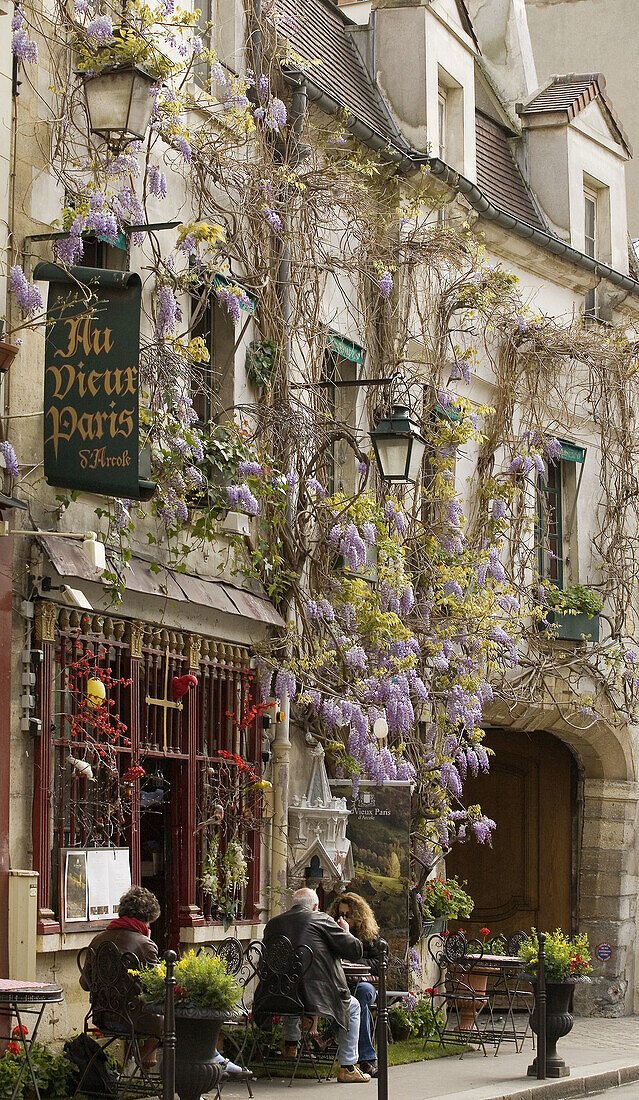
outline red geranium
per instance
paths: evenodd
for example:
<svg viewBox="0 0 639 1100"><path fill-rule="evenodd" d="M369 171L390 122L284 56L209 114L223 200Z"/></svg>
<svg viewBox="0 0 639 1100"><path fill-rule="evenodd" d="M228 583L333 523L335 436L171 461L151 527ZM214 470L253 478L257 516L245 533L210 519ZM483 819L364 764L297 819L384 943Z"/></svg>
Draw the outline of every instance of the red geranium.
<svg viewBox="0 0 639 1100"><path fill-rule="evenodd" d="M16 1025L12 1031L12 1035L14 1038L18 1038L21 1036L25 1036L29 1034L28 1028L24 1025Z"/></svg>
<svg viewBox="0 0 639 1100"><path fill-rule="evenodd" d="M14 1041L10 1041L8 1045L7 1049L10 1053L15 1054L20 1054L21 1050L19 1043Z"/></svg>

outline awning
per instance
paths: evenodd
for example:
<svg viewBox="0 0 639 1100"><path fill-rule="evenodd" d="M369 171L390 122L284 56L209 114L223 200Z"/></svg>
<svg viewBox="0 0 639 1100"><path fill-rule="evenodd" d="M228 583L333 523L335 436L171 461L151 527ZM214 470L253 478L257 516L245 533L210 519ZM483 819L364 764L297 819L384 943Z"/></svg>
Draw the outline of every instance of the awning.
<svg viewBox="0 0 639 1100"><path fill-rule="evenodd" d="M210 579L161 567L156 573L150 562L134 555L124 570L125 587L132 592L187 603L279 627L284 627L284 620L266 597L220 580ZM89 562L82 549L81 543L73 539L41 535L36 538L60 577L70 577L102 585L102 573Z"/></svg>

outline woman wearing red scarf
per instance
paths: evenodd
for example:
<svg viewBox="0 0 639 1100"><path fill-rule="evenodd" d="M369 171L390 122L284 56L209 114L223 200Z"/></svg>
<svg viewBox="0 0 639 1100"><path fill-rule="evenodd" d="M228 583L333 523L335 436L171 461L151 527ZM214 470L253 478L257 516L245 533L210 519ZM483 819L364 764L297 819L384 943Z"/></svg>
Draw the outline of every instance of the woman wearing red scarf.
<svg viewBox="0 0 639 1100"><path fill-rule="evenodd" d="M150 937L150 924L160 916L160 906L154 894L141 886L132 886L121 898L118 905L119 916L110 922L106 929L95 936L90 945L94 949L106 941L114 943L121 954L133 953L142 965L158 965L158 947ZM163 1017L151 1012L142 1001L130 1008L130 1016L138 1034L150 1036L139 1046L146 1068L155 1063L155 1049L163 1031ZM95 1025L109 1031L109 1020L96 1015L94 1019ZM89 990L83 974L80 980L82 988Z"/></svg>

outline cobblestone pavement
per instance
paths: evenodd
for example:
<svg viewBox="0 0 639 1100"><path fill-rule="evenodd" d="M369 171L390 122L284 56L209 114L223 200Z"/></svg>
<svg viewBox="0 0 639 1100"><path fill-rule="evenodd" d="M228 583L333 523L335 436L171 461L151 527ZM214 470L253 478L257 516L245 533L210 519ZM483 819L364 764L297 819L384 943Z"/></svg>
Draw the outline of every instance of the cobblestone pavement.
<svg viewBox="0 0 639 1100"><path fill-rule="evenodd" d="M581 1078L592 1077L592 1096L597 1084L607 1085L627 1074L638 1078L636 1083L605 1093L613 1100L639 1100L639 1017L612 1019L578 1018L570 1035L560 1041L559 1051L571 1069L571 1077L561 1082L543 1083L527 1077L526 1070L533 1057L531 1045L528 1041L523 1052L516 1054L510 1045L503 1045L497 1057L489 1053L486 1058L479 1052L466 1053L463 1058L451 1057L395 1067L389 1071L389 1100L506 1100L510 1097L532 1100L536 1092L540 1098L585 1095L584 1091L574 1092ZM334 1081L319 1084L312 1080L296 1082L289 1088L286 1081L280 1080L259 1080L254 1083L255 1100L310 1100L334 1097L338 1100L377 1100L376 1082L365 1085L338 1086ZM246 1100L247 1088L229 1081L224 1087L223 1100Z"/></svg>

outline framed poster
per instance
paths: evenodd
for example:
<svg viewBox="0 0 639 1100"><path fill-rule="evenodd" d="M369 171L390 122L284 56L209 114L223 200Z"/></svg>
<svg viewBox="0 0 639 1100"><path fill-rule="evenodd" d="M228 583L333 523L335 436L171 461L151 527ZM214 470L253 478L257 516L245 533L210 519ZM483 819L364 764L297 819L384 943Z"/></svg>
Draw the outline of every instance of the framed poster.
<svg viewBox="0 0 639 1100"><path fill-rule="evenodd" d="M87 920L88 900L87 865L86 852L82 850L66 850L64 864L64 923L83 922Z"/></svg>
<svg viewBox="0 0 639 1100"><path fill-rule="evenodd" d="M108 849L65 849L61 851L62 883L61 896L63 901L61 918L63 925L109 921L116 915L119 898L131 887L130 853L128 848Z"/></svg>
<svg viewBox="0 0 639 1100"><path fill-rule="evenodd" d="M331 790L336 797L346 798L349 815L346 833L351 842L356 876L346 888L361 895L371 905L380 928L380 934L389 943L389 988L408 989L408 972L409 904L411 783L396 781L379 786L369 781L360 782L357 798L353 798L352 781L331 781Z"/></svg>

